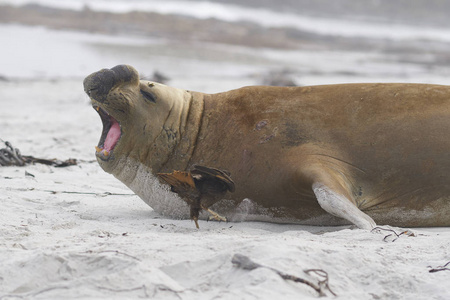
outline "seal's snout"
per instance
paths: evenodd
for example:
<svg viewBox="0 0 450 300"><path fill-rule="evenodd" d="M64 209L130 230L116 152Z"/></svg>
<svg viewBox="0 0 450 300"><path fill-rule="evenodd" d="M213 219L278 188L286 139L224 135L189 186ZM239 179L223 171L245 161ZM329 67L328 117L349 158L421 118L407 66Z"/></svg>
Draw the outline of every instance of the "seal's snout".
<svg viewBox="0 0 450 300"><path fill-rule="evenodd" d="M132 67L127 65L119 65L109 69L103 69L90 75L86 77L83 83L84 85L84 90L89 97L101 103L105 101L108 94L110 90L119 84L124 83L139 83L139 75L137 71Z"/></svg>
<svg viewBox="0 0 450 300"><path fill-rule="evenodd" d="M117 111L120 110L123 114L126 111L118 109L118 104L125 102L128 99L121 99L124 101L107 101L108 98L117 100L117 95L121 93L124 86L139 86L139 74L133 67L125 65L119 65L110 69L103 69L88 76L84 80L84 90L92 100L92 104L94 108L99 114L103 124L103 128L99 143L96 147L96 156L105 163L113 158L113 152L117 144L118 145L122 135L122 128L120 122L120 118L117 118Z"/></svg>
<svg viewBox="0 0 450 300"><path fill-rule="evenodd" d="M102 70L92 74L85 78L84 82L84 90L88 95L90 97L95 100L100 102L104 102L108 93L115 84L116 80L115 75L113 71L109 69L102 69Z"/></svg>

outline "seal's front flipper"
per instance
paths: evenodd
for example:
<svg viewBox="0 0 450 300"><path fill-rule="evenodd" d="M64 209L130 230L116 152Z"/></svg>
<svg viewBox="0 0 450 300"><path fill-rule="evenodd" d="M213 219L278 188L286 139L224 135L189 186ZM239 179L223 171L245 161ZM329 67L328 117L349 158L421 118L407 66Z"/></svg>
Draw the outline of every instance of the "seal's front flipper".
<svg viewBox="0 0 450 300"><path fill-rule="evenodd" d="M192 176L195 180L196 184L200 189L204 189L204 192L212 194L223 194L228 191L233 192L235 191L235 185L228 171L198 165L194 165L191 171Z"/></svg>
<svg viewBox="0 0 450 300"><path fill-rule="evenodd" d="M208 219L214 219L220 221L227 221L227 219L210 210L209 207L218 201L222 199L225 194L229 191L234 193L235 186L233 181L230 176L230 173L226 171L208 167L195 165L192 170L188 172L182 171L175 171L172 173L158 173L158 177L165 183L169 184L171 186L171 190L179 195L190 207L190 216L192 220L194 220L196 227L199 228L198 221L200 210L207 210L212 216Z"/></svg>
<svg viewBox="0 0 450 300"><path fill-rule="evenodd" d="M315 182L312 186L313 191L317 199L319 204L324 210L333 215L339 217L343 218L351 222L357 226L362 229L372 230L376 225L376 224L372 218L357 208L348 198L336 191L330 188L326 185L319 182Z"/></svg>
<svg viewBox="0 0 450 300"><path fill-rule="evenodd" d="M199 228L198 221L199 213L201 209L200 205L201 197L202 197L201 193L197 188L193 178L190 172L179 171L175 171L172 173L158 173L158 177L165 183L169 184L171 186L171 190L176 193L189 205L190 209L190 216L192 220L194 220L197 229Z"/></svg>
<svg viewBox="0 0 450 300"><path fill-rule="evenodd" d="M197 189L193 178L189 172L177 171L172 172L174 173L157 173L158 177L171 186L172 191L179 194L181 198L185 199L188 204L194 199L198 198L201 195Z"/></svg>

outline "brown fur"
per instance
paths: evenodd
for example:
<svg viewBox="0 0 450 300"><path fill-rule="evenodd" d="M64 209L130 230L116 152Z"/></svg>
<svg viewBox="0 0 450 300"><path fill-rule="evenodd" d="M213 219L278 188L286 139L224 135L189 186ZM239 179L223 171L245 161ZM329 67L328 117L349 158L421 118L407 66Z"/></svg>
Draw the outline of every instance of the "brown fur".
<svg viewBox="0 0 450 300"><path fill-rule="evenodd" d="M157 145L144 141L146 133L133 138L127 153L151 168L153 173L188 170L195 164L229 170L237 190L227 196L236 206L245 198L250 199L277 217L304 220L320 217L327 214L318 204L311 187L314 182L320 182L346 198L378 223L400 226L450 226L450 137L450 87L419 84L346 84L308 87L247 87L219 94L206 94L189 92L189 109L179 116L185 116L173 146L167 146L168 136L156 138ZM126 115L121 124L130 123L137 132L142 129L145 122L150 126L160 126L153 117L144 122L146 108L140 108L144 116ZM136 105L142 104L135 90L127 100ZM136 146L150 147L150 151L136 150ZM131 90L140 85L118 87ZM163 148L171 150L163 155Z"/></svg>
<svg viewBox="0 0 450 300"><path fill-rule="evenodd" d="M311 184L317 177L332 176L334 180L323 178L365 212L375 216L375 221L400 226L450 226L450 153L450 88L445 86L410 84L350 84L325 86L290 88L266 87L250 87L214 95L206 95L204 114L198 145L190 162L229 169L236 184L236 193L230 196L237 200L249 198L266 207L286 207L293 218L304 218L322 213L311 190ZM395 207L418 211L432 209L435 217L415 223L384 219L385 212Z"/></svg>

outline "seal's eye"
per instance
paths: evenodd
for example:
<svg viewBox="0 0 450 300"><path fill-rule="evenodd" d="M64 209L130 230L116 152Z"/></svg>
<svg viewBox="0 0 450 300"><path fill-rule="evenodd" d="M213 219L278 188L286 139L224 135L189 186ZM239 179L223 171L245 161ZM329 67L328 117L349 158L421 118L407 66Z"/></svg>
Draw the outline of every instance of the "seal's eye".
<svg viewBox="0 0 450 300"><path fill-rule="evenodd" d="M156 103L156 98L154 94L150 92L146 91L142 89L141 88L141 93L147 101L149 101L153 103Z"/></svg>

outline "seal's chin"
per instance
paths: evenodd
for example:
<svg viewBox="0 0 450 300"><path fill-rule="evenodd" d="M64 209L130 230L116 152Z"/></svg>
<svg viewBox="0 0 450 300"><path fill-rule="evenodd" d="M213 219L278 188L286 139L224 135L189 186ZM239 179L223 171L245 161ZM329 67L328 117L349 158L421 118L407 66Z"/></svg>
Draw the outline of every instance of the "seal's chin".
<svg viewBox="0 0 450 300"><path fill-rule="evenodd" d="M94 107L94 108L99 114L103 124L103 128L101 137L98 146L96 146L96 156L102 160L107 161L113 157L113 151L121 136L121 128L119 122L109 114L105 110L98 106Z"/></svg>

